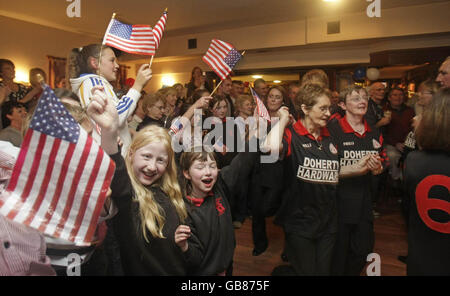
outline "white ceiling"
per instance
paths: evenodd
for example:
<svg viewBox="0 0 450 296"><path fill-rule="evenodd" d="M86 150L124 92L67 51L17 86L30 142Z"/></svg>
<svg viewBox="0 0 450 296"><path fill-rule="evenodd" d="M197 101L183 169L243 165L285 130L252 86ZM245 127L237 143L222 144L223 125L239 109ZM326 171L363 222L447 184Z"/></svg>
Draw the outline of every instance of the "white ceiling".
<svg viewBox="0 0 450 296"><path fill-rule="evenodd" d="M81 33L100 38L102 37L113 12L117 13L119 20L133 24L147 24L154 25L167 6L169 13L165 34L171 36L189 34L233 28L237 27L291 21L309 17L340 14L354 12L364 12L370 3L365 0L341 0L337 3L327 3L321 0L1 0L0 5L0 15L44 25L69 31ZM382 9L407 6L428 4L434 2L446 2L450 0L380 0ZM79 1L81 5L81 18L69 18L66 14L66 9L72 3L68 1Z"/></svg>

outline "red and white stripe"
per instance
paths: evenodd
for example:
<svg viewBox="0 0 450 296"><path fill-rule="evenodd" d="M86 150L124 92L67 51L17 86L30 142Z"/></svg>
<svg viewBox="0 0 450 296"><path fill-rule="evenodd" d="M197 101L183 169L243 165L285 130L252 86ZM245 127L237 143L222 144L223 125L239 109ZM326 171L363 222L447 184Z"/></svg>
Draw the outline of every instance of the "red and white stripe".
<svg viewBox="0 0 450 296"><path fill-rule="evenodd" d="M270 121L270 115L266 107L262 101L256 93L251 87L251 93L255 101L256 105L255 109L254 110L254 116L257 117L261 117L265 119L266 120Z"/></svg>
<svg viewBox="0 0 450 296"><path fill-rule="evenodd" d="M233 47L232 45L221 40L213 39L211 43L209 48L206 53L202 58L204 62L208 64L219 77L223 80L227 77L232 70L224 61L225 58Z"/></svg>
<svg viewBox="0 0 450 296"><path fill-rule="evenodd" d="M24 139L9 185L0 199L0 213L13 221L32 227L48 235L68 240L80 245L87 245L92 241L111 180L114 174L115 164L92 139L84 130L80 129L79 141L75 144L29 129Z"/></svg>
<svg viewBox="0 0 450 296"><path fill-rule="evenodd" d="M155 43L155 50L158 49L162 38L165 27L167 20L167 14L168 13L164 12L160 19L157 23L153 29L153 36Z"/></svg>
<svg viewBox="0 0 450 296"><path fill-rule="evenodd" d="M112 19L110 25L104 38L104 44L108 45L121 50L132 54L153 55L155 54L155 42L152 28L148 25L132 25L132 32L129 40L109 33L112 23L115 19Z"/></svg>

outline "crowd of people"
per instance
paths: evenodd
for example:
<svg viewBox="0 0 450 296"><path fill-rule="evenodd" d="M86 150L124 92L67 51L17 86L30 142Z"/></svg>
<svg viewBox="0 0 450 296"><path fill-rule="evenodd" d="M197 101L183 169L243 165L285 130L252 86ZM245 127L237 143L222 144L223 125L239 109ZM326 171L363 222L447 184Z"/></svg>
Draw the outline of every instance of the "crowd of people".
<svg viewBox="0 0 450 296"><path fill-rule="evenodd" d="M286 264L274 267L273 275L360 275L374 246L374 219L380 214L375 210L378 199L387 186L400 199L408 230L408 254L406 258L408 275L450 275L449 177L450 161L450 57L443 62L437 75L419 84L415 105L408 106L404 89L388 88L381 82L374 82L366 88L353 84L339 93L330 91L328 76L320 69L311 70L298 81L285 86L271 86L262 79L253 81L253 88L266 107L271 119L264 124L259 118L255 129L247 122L254 114L255 102L246 83L228 77L213 91L200 67L193 68L190 82L163 88L153 93L145 93L144 88L153 75L149 64L141 65L133 85L119 93L111 84L116 80L119 66L114 52L110 47L94 44L71 50L68 62L69 89L55 88L55 93L77 121L115 162L116 167L109 194L102 211L93 244L88 247L45 235L0 216L0 253L10 255L0 256L0 275L67 275L68 255L75 252L82 258L81 275L232 275L234 250L236 246L235 233L247 219L251 219L254 248L251 256L258 256L266 251L270 240L266 232L266 218L274 216L274 223L281 227L285 235L285 247L281 257ZM2 123L0 134L0 192L6 188L30 118L43 90L39 82L33 79L29 88L14 82L14 63L0 58L0 100ZM30 78L40 74L45 80L45 71L33 68ZM266 155L278 155L272 162L260 161ZM198 127L201 131L188 137L183 135ZM174 148L174 144L181 144L182 152ZM245 122L244 130L235 122Z"/></svg>

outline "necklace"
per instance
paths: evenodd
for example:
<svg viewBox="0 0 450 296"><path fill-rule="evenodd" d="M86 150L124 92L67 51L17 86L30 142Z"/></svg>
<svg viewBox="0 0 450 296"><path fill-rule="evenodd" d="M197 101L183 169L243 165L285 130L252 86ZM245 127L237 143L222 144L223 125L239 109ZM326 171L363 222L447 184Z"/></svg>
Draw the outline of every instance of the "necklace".
<svg viewBox="0 0 450 296"><path fill-rule="evenodd" d="M315 140L316 142L319 150L322 150L322 142L317 140L316 138Z"/></svg>
<svg viewBox="0 0 450 296"><path fill-rule="evenodd" d="M357 131L357 133L362 135L362 133L363 135L365 131L365 127L364 125L360 126L357 128L352 125L351 126L356 133Z"/></svg>

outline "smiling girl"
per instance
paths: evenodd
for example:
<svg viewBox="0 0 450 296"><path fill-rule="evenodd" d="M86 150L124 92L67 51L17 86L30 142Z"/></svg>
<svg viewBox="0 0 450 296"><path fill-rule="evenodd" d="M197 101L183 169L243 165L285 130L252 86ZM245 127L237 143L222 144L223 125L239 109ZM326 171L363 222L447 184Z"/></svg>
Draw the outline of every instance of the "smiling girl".
<svg viewBox="0 0 450 296"><path fill-rule="evenodd" d="M124 273L126 275L186 275L185 261L182 253L174 241L175 230L187 217L186 208L177 179L177 174L170 137L165 129L154 125L146 127L135 135L125 159L120 155L116 142L118 129L117 112L112 102L108 97L105 101L101 96L95 96L89 107L91 117L102 128L101 145L116 163L116 170L111 187L112 193L111 197L119 209L119 213L114 219L114 229L119 242Z"/></svg>

